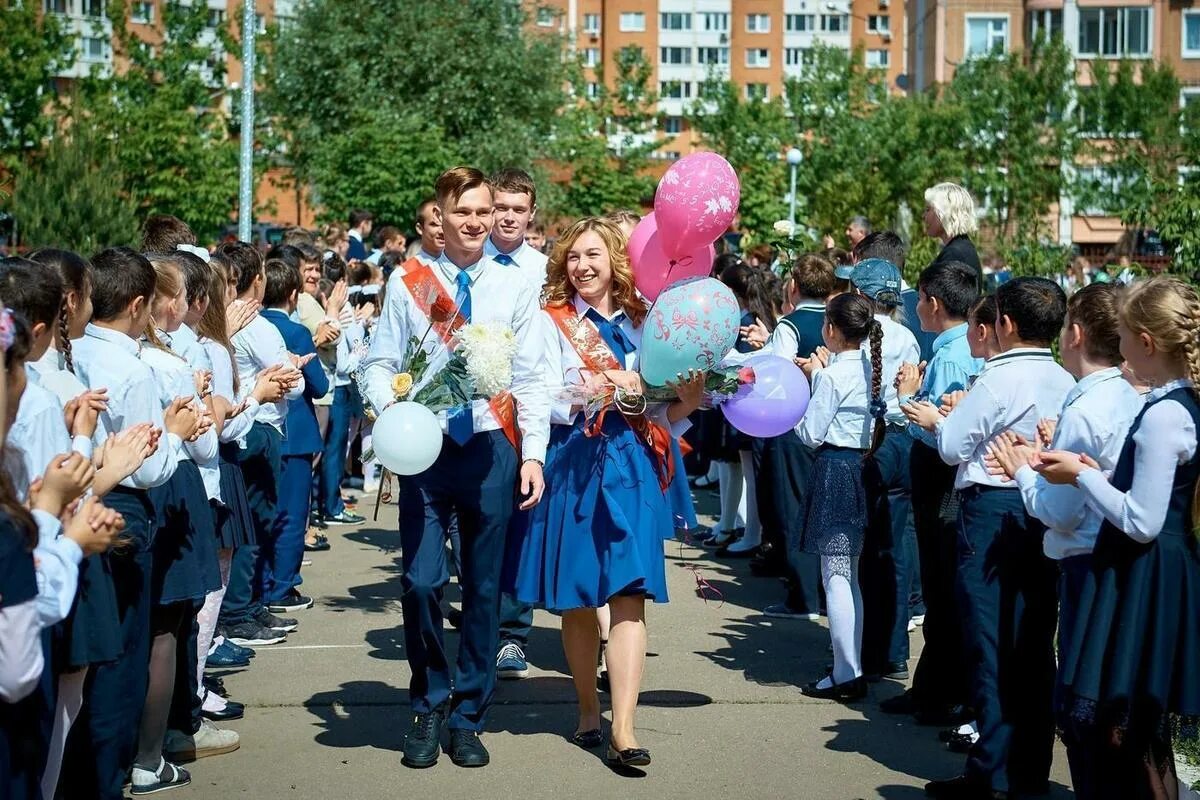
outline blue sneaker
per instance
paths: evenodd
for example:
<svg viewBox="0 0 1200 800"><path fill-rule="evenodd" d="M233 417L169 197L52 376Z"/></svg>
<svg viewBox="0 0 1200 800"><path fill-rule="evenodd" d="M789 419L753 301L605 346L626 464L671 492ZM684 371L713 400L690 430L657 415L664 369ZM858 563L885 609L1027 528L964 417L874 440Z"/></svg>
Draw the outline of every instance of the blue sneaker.
<svg viewBox="0 0 1200 800"><path fill-rule="evenodd" d="M226 638L218 648L223 647L228 648L234 655L246 658L254 658L257 652L252 648L235 644Z"/></svg>
<svg viewBox="0 0 1200 800"><path fill-rule="evenodd" d="M527 677L529 673L527 661L520 645L510 640L502 643L497 656L497 677L506 680L522 679Z"/></svg>
<svg viewBox="0 0 1200 800"><path fill-rule="evenodd" d="M210 653L206 660L206 667L244 667L249 666L249 658L235 653L226 646L229 642L224 642Z"/></svg>

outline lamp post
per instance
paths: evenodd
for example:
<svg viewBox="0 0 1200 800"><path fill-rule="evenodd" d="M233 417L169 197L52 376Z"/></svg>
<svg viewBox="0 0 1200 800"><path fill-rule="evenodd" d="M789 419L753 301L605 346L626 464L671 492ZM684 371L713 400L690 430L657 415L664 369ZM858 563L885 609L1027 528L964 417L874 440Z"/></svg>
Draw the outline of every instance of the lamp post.
<svg viewBox="0 0 1200 800"><path fill-rule="evenodd" d="M256 5L252 0L244 0L242 26L242 65L241 132L239 170L239 200L238 239L244 242L251 242L254 188L253 180L255 41L257 24Z"/></svg>
<svg viewBox="0 0 1200 800"><path fill-rule="evenodd" d="M786 159L790 169L790 193L789 197L790 203L789 215L790 227L789 238L794 238L796 226L796 206L797 174L798 166L802 162L803 156L802 152L797 148L794 147L789 149L786 155Z"/></svg>

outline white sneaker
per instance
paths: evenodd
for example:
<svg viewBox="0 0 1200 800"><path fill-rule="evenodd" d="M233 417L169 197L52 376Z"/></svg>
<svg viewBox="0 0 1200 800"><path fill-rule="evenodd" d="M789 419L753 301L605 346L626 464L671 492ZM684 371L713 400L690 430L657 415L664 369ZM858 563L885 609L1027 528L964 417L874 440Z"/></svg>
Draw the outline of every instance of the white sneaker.
<svg viewBox="0 0 1200 800"><path fill-rule="evenodd" d="M912 616L911 621L917 626L923 626L925 619L925 615L923 614Z"/></svg>
<svg viewBox="0 0 1200 800"><path fill-rule="evenodd" d="M911 633L915 631L917 626L914 620L910 618L907 624L907 631Z"/></svg>
<svg viewBox="0 0 1200 800"><path fill-rule="evenodd" d="M220 729L207 719L202 719L200 729L192 736L176 730L168 730L164 747L168 759L175 762L188 762L201 758L225 754L237 750L240 746L240 736L236 731Z"/></svg>

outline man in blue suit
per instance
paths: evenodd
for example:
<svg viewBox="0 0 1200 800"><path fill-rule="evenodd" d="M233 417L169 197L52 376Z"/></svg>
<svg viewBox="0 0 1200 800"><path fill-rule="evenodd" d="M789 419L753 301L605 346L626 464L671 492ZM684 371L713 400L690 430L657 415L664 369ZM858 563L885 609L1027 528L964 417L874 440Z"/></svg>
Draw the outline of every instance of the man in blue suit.
<svg viewBox="0 0 1200 800"><path fill-rule="evenodd" d="M316 357L316 349L308 329L289 318L296 308L301 282L299 271L282 260L271 259L266 262L266 275L262 315L280 331L288 350L302 370L305 386L303 396L289 400L282 451L282 465L278 490L278 507L270 541L262 544L261 573L258 577L262 598L271 613L292 612L312 607L312 599L301 595L297 588L302 581L299 574L304 550L304 538L310 511L310 491L315 454L322 451L323 443L312 402L329 391L328 380Z"/></svg>
<svg viewBox="0 0 1200 800"><path fill-rule="evenodd" d="M366 260L369 254L365 243L371 233L373 226L373 216L371 212L359 209L351 212L348 222L348 242L347 261L356 260Z"/></svg>

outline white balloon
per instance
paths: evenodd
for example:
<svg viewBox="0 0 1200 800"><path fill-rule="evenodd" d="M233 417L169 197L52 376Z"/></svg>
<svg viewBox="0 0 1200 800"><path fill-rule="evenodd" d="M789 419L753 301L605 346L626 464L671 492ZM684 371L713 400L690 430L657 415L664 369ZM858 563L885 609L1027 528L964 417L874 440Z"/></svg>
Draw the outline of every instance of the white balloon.
<svg viewBox="0 0 1200 800"><path fill-rule="evenodd" d="M415 475L428 469L437 459L442 447L443 436L439 422L435 414L424 406L414 402L404 401L390 406L375 420L372 431L373 450L380 463L391 472L398 475Z"/></svg>

